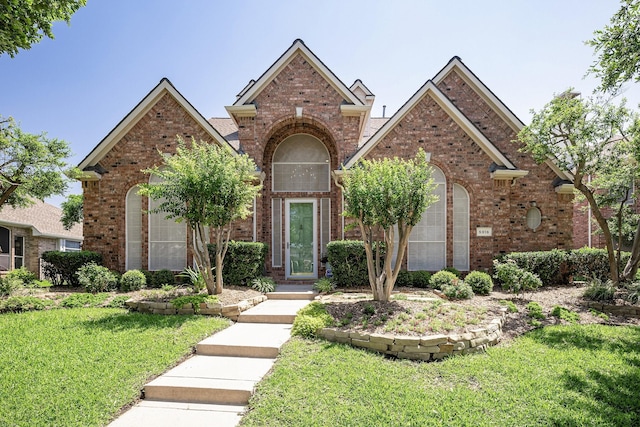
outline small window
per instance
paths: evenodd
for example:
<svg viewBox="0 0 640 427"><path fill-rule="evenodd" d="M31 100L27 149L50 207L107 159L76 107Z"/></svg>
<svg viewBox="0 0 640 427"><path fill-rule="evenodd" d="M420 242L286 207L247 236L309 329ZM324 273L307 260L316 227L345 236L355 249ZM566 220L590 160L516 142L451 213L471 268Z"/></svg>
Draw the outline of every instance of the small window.
<svg viewBox="0 0 640 427"><path fill-rule="evenodd" d="M11 248L10 244L11 240L10 238L11 234L9 229L4 227L0 227L0 271L7 271L11 269Z"/></svg>
<svg viewBox="0 0 640 427"><path fill-rule="evenodd" d="M536 207L531 207L527 212L526 216L527 226L530 229L535 231L541 224L541 211Z"/></svg>
<svg viewBox="0 0 640 427"><path fill-rule="evenodd" d="M65 239L61 241L61 251L66 252L73 252L80 251L81 249L81 242L79 241L67 240Z"/></svg>
<svg viewBox="0 0 640 427"><path fill-rule="evenodd" d="M24 266L24 236L16 236L14 239L14 269L18 269Z"/></svg>

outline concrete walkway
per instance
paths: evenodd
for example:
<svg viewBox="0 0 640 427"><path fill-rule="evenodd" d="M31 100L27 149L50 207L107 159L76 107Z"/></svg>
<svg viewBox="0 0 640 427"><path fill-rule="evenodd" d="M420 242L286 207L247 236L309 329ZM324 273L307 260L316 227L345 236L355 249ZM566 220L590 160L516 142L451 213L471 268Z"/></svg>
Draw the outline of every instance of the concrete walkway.
<svg viewBox="0 0 640 427"><path fill-rule="evenodd" d="M290 338L292 323L298 310L308 304L316 295L308 285L279 285L274 293L268 293L268 300L242 313L236 324L198 343L195 355L144 386L144 399L111 423L110 427L157 427L183 425L199 425L215 427L234 427L239 423L257 383L270 371L282 345Z"/></svg>

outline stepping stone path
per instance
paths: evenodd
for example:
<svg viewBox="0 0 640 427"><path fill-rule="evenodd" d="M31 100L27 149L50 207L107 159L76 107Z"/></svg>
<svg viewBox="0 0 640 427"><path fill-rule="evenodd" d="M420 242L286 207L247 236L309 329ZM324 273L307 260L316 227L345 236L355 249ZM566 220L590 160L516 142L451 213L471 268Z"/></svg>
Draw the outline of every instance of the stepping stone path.
<svg viewBox="0 0 640 427"><path fill-rule="evenodd" d="M307 305L316 295L308 285L279 285L275 292L267 294L268 300L241 313L237 323L197 344L195 355L144 386L144 399L111 423L110 427L148 426L205 425L215 427L232 427L238 424L256 385L270 370L283 344L289 339L293 321L298 310Z"/></svg>

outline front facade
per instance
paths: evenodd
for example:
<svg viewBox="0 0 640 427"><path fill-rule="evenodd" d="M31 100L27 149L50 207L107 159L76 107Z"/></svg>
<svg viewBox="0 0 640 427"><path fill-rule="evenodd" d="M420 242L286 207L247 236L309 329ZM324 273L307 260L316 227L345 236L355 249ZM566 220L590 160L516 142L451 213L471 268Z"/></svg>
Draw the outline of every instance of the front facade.
<svg viewBox="0 0 640 427"><path fill-rule="evenodd" d="M227 109L230 117L206 119L164 78L79 165L83 172L85 249L101 252L108 267L122 271L134 268L180 270L191 263L187 227L144 212L153 203L137 194L136 185L150 178L140 171L161 162L158 152L173 153L176 147L176 135L214 143L251 156L260 170L264 190L256 200L253 218L232 225L232 239L263 242L269 244L266 273L278 280L312 279L324 275L323 259L328 241L358 237L357 231L345 231L340 178L361 159L392 157L412 158L421 147L429 155L440 200L428 209L410 237L406 263L408 270L437 270L451 265L463 271L490 268L494 255L507 252L572 247L572 186L568 177L550 163L538 165L512 142L523 123L456 57L422 87L390 118L372 118L370 114L375 95L359 80L347 87L299 39L256 80L249 83Z"/></svg>
<svg viewBox="0 0 640 427"><path fill-rule="evenodd" d="M35 200L32 205L25 208L14 208L4 205L0 211L0 272L5 272L24 267L41 277L41 257L44 252L53 250L70 251L80 251L82 246L82 225L77 224L69 230L65 230L61 223L62 211L57 207L41 201Z"/></svg>

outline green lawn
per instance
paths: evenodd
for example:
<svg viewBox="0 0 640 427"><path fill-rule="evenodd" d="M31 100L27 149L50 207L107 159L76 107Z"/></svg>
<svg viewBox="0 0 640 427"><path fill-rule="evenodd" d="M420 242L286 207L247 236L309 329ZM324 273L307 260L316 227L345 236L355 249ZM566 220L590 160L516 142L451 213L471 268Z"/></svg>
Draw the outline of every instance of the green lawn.
<svg viewBox="0 0 640 427"><path fill-rule="evenodd" d="M137 398L147 378L161 373L191 351L192 346L203 338L229 325L226 319L196 316L161 316L130 313L120 309L83 308L0 315L0 426L97 426L104 425L125 405Z"/></svg>
<svg viewBox="0 0 640 427"><path fill-rule="evenodd" d="M421 363L388 360L379 355L328 342L294 339L286 344L271 376L260 384L251 402L251 411L243 420L242 426L541 426L640 426L640 327L582 326L575 325L550 327L534 331L506 346L491 348L484 354L451 358L441 363Z"/></svg>

